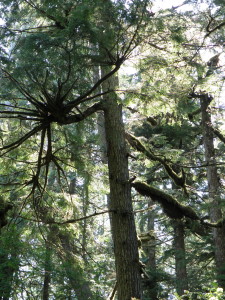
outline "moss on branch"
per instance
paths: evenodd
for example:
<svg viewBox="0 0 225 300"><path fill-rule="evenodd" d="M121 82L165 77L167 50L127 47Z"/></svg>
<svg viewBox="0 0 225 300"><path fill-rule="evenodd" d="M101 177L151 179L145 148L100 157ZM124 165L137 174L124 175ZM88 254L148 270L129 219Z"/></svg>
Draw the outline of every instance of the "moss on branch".
<svg viewBox="0 0 225 300"><path fill-rule="evenodd" d="M128 133L126 133L126 138L130 145L135 149L143 153L151 160L160 162L164 167L166 171L170 177L174 182L176 185L182 187L186 192L185 181L185 175L183 171L182 170L182 175L178 175L166 161L159 157L155 155L151 152L145 148L145 146L141 143L139 139L138 139L134 136Z"/></svg>
<svg viewBox="0 0 225 300"><path fill-rule="evenodd" d="M199 216L196 213L191 207L187 206L184 205L178 202L175 198L168 194L160 190L145 183L144 183L137 181L132 183L132 187L134 187L141 195L151 197L152 200L158 202L162 207L167 216L174 219L180 219L184 217L187 217L193 220L200 220Z"/></svg>

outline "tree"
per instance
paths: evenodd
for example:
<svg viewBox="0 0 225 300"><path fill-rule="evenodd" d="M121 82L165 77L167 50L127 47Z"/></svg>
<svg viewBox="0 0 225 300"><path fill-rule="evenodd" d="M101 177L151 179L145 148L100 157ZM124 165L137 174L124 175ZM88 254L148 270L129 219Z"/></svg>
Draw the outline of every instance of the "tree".
<svg viewBox="0 0 225 300"><path fill-rule="evenodd" d="M10 70L6 67L3 71L6 79L9 79L21 97L16 104L11 106L13 110L1 111L7 116L27 122L32 121L34 126L20 137L1 147L3 155L25 143L36 134L40 134L40 144L35 172L25 186L31 185L31 191L29 196L33 197L33 208L40 214L37 194L38 190L41 198L45 192L50 165L54 165L60 174L64 172L55 153L53 134L53 123L64 125L80 122L98 110L105 110L106 137L109 151L110 194L113 230L117 274L118 278L118 299L129 299L133 296L139 298L141 297L140 271L136 233L132 211L131 195L127 159L127 153L123 131L121 107L117 103L117 96L111 91L115 89L112 77L137 45L140 38L141 28L144 24L143 18L146 11L147 1L130 3L128 11L122 2L116 3L97 1L91 5L84 2L75 7L71 2L64 5L49 1L43 5L27 1L22 10L27 13L35 13L35 17L47 22L46 26L37 26L35 18L30 18L37 33L33 33L31 28L22 29L22 38L25 45L17 50L14 56L15 62L20 67ZM96 83L89 84L86 78L90 76L87 71L90 63L111 66ZM74 82L72 78L80 69L77 59L82 59L82 84L77 90L79 95L75 100L68 100L76 88L78 79ZM94 24L94 18L104 16L109 9L113 10L107 20L91 28ZM106 95L104 101L98 101L81 112L79 106L85 107L86 103L92 102L102 95ZM31 48L38 53L33 63L33 67L28 69ZM59 78L57 73L60 69L61 62L69 67ZM96 94L97 89L106 81L108 82L108 89ZM27 74L23 74L21 80L17 80L19 70L25 66ZM92 55L92 44L97 45L100 49L99 53ZM57 47L58 51L57 55L53 57L52 47ZM101 28L105 28L104 32L103 36L98 35ZM62 57L62 61L56 66L56 60ZM79 114L74 114L73 109L78 109ZM45 65L44 80L43 77L43 65ZM19 14L17 7L12 7ZM32 108L26 109L27 104ZM134 18L134 11L138 12ZM49 60L48 67L45 60ZM48 30L43 32L43 27ZM74 25L76 29L74 34Z"/></svg>
<svg viewBox="0 0 225 300"><path fill-rule="evenodd" d="M216 174L223 174L224 137L219 124L210 126L211 142L206 142L207 122L201 123L199 99L204 95L210 98L218 99L215 81L223 82L220 66L222 51L212 52L212 60L204 60L205 49L211 49L211 42L221 45L219 33L223 32L222 9L206 11L201 7L197 15L176 7L155 11L150 1L61 1L14 1L6 0L1 3L5 23L0 32L3 42L1 50L1 149L0 181L3 198L2 239L11 226L22 225L21 236L23 250L8 278L7 297L50 298L99 299L106 298L112 288L111 300L117 292L118 299L165 299L176 289L181 296L188 287L191 292L204 292L204 286L215 278L213 274L219 273L213 262L213 250L218 251L221 247L213 241L211 231L216 236L221 230L224 221L218 217L208 220L207 184L212 187L212 177L216 183L210 194L217 195L220 186ZM217 142L215 151L219 159L208 166L204 151L209 143L211 150L213 134ZM4 262L11 263L11 251L5 242ZM143 244L138 246L135 222L139 225L138 235ZM211 106L211 122L215 117L215 101ZM132 76L125 74L133 64L134 68ZM103 129L99 136L97 132L97 121ZM109 236L111 222L113 246ZM209 113L205 108L204 117L209 119ZM193 5L199 1L184 1ZM216 8L216 0L210 7ZM42 291L36 289L41 283ZM13 203L12 209L6 207ZM220 209L223 213L222 200Z"/></svg>

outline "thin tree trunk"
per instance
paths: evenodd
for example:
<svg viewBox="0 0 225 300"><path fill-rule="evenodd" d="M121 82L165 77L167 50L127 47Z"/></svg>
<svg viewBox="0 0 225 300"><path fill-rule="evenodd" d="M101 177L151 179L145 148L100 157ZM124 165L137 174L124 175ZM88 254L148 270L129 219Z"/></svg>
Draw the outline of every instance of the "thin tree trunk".
<svg viewBox="0 0 225 300"><path fill-rule="evenodd" d="M181 296L184 295L184 291L189 289L188 281L187 266L186 259L185 238L185 233L184 226L182 220L176 219L175 219L171 222L173 227L174 233L174 238L173 243L174 249L175 265L176 287L177 294ZM176 191L177 187L172 181L172 189ZM178 167L174 166L175 171L179 174L180 170Z"/></svg>
<svg viewBox="0 0 225 300"><path fill-rule="evenodd" d="M13 282L14 278L14 274L18 271L19 265L18 257L18 253L16 253L16 249L15 249L9 253L8 254L4 253L0 255L0 300L9 300L11 295Z"/></svg>
<svg viewBox="0 0 225 300"><path fill-rule="evenodd" d="M86 172L84 176L85 176L85 178L83 188L83 192L82 199L83 203L82 204L83 216L85 217L87 214L89 198L89 189L90 179L90 175ZM87 233L87 220L85 219L83 220L82 229L82 257L85 263L87 263L86 250L88 236Z"/></svg>
<svg viewBox="0 0 225 300"><path fill-rule="evenodd" d="M149 241L148 246L145 251L148 257L148 263L147 261L146 267L150 269L150 271L152 274L151 278L152 282L151 281L151 286L148 290L148 294L151 300L157 300L157 292L158 288L156 278L156 242L155 238L153 238ZM155 215L153 211L151 210L148 211L147 227L147 231L152 233L153 235L154 233ZM151 200L149 200L148 207L150 207L153 205L153 201Z"/></svg>
<svg viewBox="0 0 225 300"><path fill-rule="evenodd" d="M42 299L44 300L48 300L49 298L50 283L51 279L51 248L49 242L49 237L47 237L47 240L45 242L46 247L45 250L45 263L44 278L43 291L43 295Z"/></svg>
<svg viewBox="0 0 225 300"><path fill-rule="evenodd" d="M220 186L216 164L214 144L213 137L213 132L211 128L211 116L208 108L211 98L206 94L201 97L200 101L201 105L202 121L203 133L203 137L205 152L205 159L208 164L207 169L208 192L209 196L210 206L210 216L211 222L216 222L222 218L222 212L220 206ZM215 261L216 265L217 279L219 286L225 290L225 230L224 226L221 228L215 228L212 230L214 242L215 252Z"/></svg>
<svg viewBox="0 0 225 300"><path fill-rule="evenodd" d="M79 258L76 256L77 250L73 242L72 235L71 237L70 233L60 229L57 225L49 225L49 242L56 252L56 254L61 260L65 269L68 278L72 289L75 291L76 296L78 300L91 299L95 298L90 288L90 284L87 280L85 275L83 269L80 264ZM47 223L54 221L51 217L49 217L45 210L45 207L39 207L39 215L42 220Z"/></svg>
<svg viewBox="0 0 225 300"><path fill-rule="evenodd" d="M147 215L143 216L140 222L140 232L139 236L141 247L142 258L144 262L147 271L147 276L144 276L143 281L143 299L157 300L158 288L156 276L156 241L154 231L155 217L155 213L151 210L152 204L153 206L153 202L150 198L148 204L149 211L148 209ZM146 223L147 220L147 225Z"/></svg>
<svg viewBox="0 0 225 300"><path fill-rule="evenodd" d="M70 282L71 287L75 292L78 300L91 299L95 298L91 291L89 283L85 277L84 272L80 264L79 260L76 256L76 250L73 246L71 242L71 237L68 233L64 232L60 232L59 228L55 226L50 226L50 233L52 237L52 241L56 246L56 252L58 256L62 259L67 276Z"/></svg>
<svg viewBox="0 0 225 300"><path fill-rule="evenodd" d="M181 220L173 220L174 236L174 240L175 260L176 280L176 288L178 295L182 296L183 295L185 290L188 290L188 279L186 267L185 243L184 232L184 228L183 224Z"/></svg>

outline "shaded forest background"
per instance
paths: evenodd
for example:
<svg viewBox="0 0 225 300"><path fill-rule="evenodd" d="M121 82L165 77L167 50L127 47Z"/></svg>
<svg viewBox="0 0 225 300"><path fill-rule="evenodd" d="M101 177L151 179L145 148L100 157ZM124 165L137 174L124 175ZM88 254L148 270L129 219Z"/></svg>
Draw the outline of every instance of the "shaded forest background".
<svg viewBox="0 0 225 300"><path fill-rule="evenodd" d="M180 4L166 8L156 0L92 0L38 0L2 0L0 4L2 23L0 27L0 83L0 299L63 299L85 300L90 299L146 300L169 299L225 299L225 264L224 173L225 129L224 125L225 3L219 0L187 0Z"/></svg>

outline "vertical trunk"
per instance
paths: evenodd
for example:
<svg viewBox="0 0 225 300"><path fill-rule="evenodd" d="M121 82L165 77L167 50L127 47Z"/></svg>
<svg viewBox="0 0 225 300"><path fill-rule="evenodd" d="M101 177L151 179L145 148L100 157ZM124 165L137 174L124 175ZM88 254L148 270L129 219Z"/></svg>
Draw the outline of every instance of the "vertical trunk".
<svg viewBox="0 0 225 300"><path fill-rule="evenodd" d="M16 228L12 226L7 229L10 231L5 231L1 227L3 223L6 225L7 223L6 216L4 216L4 222L2 223L0 220L0 235L2 235L0 238L0 300L7 300L11 299L11 295L13 291L12 287L13 287L14 280L15 276L19 269L19 255L17 246L20 238L19 233ZM3 206L3 202L1 203L2 198L0 196L0 211Z"/></svg>
<svg viewBox="0 0 225 300"><path fill-rule="evenodd" d="M71 288L73 289L76 295L76 299L80 300L93 299L94 296L90 288L90 284L87 279L85 275L84 271L80 263L79 254L77 255L78 250L74 244L73 239L69 231L62 230L56 225L49 225L49 242L52 248L53 246L56 254L61 260L65 269L68 278L70 283ZM45 207L39 207L39 215L42 221L46 223L50 223L54 221L47 213ZM46 276L46 285L49 279Z"/></svg>
<svg viewBox="0 0 225 300"><path fill-rule="evenodd" d="M148 239L146 243L141 238L142 244L142 248L145 255L147 259L146 268L149 269L150 273L150 278L151 282L146 281L146 287L144 291L144 295L148 298L146 299L156 300L158 299L157 295L158 293L158 289L156 275L156 241L154 235L154 230L155 216L154 211L150 210L148 211L147 220L147 232L149 232L153 236L149 239ZM153 201L151 199L148 204L149 209L153 205Z"/></svg>
<svg viewBox="0 0 225 300"><path fill-rule="evenodd" d="M208 108L211 98L206 94L201 97L200 101L201 105L202 121L203 133L203 137L205 152L205 159L208 165L207 168L207 173L208 189L210 205L210 218L212 222L216 222L222 218L222 212L220 206L220 196L219 185L220 187L216 163L214 146L213 137L213 133L211 129L211 117ZM219 286L225 290L225 230L224 226L221 228L213 228L213 235L215 251L215 261L216 265L217 279Z"/></svg>
<svg viewBox="0 0 225 300"><path fill-rule="evenodd" d="M114 249L116 271L117 287L117 292L118 300L131 300L131 297L141 299L142 295L141 290L141 274L138 250L138 245L131 195L131 185L129 181L128 160L128 156L125 138L124 126L122 118L122 106L118 104L118 100L115 92L105 94L104 101L105 133L106 137L108 162L110 193L109 209L112 211L111 218L111 224ZM117 36L114 40L114 36L109 34L112 32L112 22L110 25L110 20L113 20L113 1L109 0L101 0L101 9L100 20L104 26L104 30L108 41L107 45L99 49L102 56L105 56L106 63L110 57L118 57L120 52L125 52L125 44L120 51ZM102 87L103 91L113 91L118 85L118 80L117 76L113 75L103 82ZM112 68L108 66L102 67L102 73L106 73ZM109 53L109 50L116 53Z"/></svg>
<svg viewBox="0 0 225 300"><path fill-rule="evenodd" d="M132 297L141 298L141 281L137 238L131 198L131 188L129 180L128 163L128 159L124 131L124 126L122 120L122 110L120 105L118 105L116 95L112 93L105 101L105 121L106 137L108 153L109 180L110 184L110 210L113 211L111 220L112 225L115 259L118 287L117 286L118 296L118 300L130 300ZM108 82L111 89L115 87L114 82L112 82L113 78L111 78Z"/></svg>
<svg viewBox="0 0 225 300"><path fill-rule="evenodd" d="M11 251L13 252L7 253L9 254L4 253L0 255L0 300L9 300L11 295L13 282L14 278L14 274L18 271L19 266L18 255L16 252L16 249L15 249Z"/></svg>
<svg viewBox="0 0 225 300"><path fill-rule="evenodd" d="M183 295L185 290L188 290L188 280L187 269L186 258L185 239L185 235L184 226L182 221L177 219L172 221L172 224L174 232L174 238L173 242L174 250L175 266L176 286L176 290L178 294L178 295L182 296ZM181 172L180 171L180 168L173 166L177 173ZM172 187L174 190L178 188L177 187L172 181Z"/></svg>
<svg viewBox="0 0 225 300"><path fill-rule="evenodd" d="M174 242L175 260L176 280L176 289L179 296L183 295L185 290L188 290L188 280L186 266L185 248L184 235L184 228L183 224L181 220L175 220L173 221L174 235Z"/></svg>
<svg viewBox="0 0 225 300"><path fill-rule="evenodd" d="M83 212L83 216L86 217L88 208L89 196L89 190L90 176L87 171L84 176L85 176L84 184L83 189L83 195L82 197L83 201L82 208ZM82 229L82 256L85 263L87 263L86 251L87 241L88 236L87 235L87 220L85 219L83 220Z"/></svg>
<svg viewBox="0 0 225 300"><path fill-rule="evenodd" d="M108 208L114 212L110 214L110 222L114 247L116 271L117 289L118 300L130 300L132 296L141 300L141 276L139 260L137 237L131 198L131 187L129 182L128 159L127 150L124 132L124 126L122 118L122 107L117 102L117 96L114 92L110 94L103 96L104 106L104 116L99 114L99 130L101 141L102 159L103 163L108 163L109 173L110 195L107 195ZM112 90L118 86L118 77L115 75L102 84L103 91ZM102 67L101 71L103 76L106 70Z"/></svg>
<svg viewBox="0 0 225 300"><path fill-rule="evenodd" d="M79 259L76 255L77 251L72 242L70 234L65 232L61 232L57 226L50 226L50 232L52 239L52 243L56 244L56 254L60 257L62 261L68 278L70 282L71 288L75 291L77 299L80 300L93 299L94 297L91 291L89 283L85 277L84 271L80 265Z"/></svg>
<svg viewBox="0 0 225 300"><path fill-rule="evenodd" d="M106 164L108 163L107 152L107 147L105 129L105 120L104 115L101 111L98 115L98 131L100 139L100 143L101 159L102 163ZM106 195L107 199L107 204L109 210L110 207L110 195L108 194ZM112 229L112 225L111 218L112 218L111 213L109 213L110 225L111 229ZM113 233L111 230L111 234L113 234ZM105 98L104 96L103 98Z"/></svg>
<svg viewBox="0 0 225 300"><path fill-rule="evenodd" d="M49 236L45 242L46 247L45 248L45 263L44 278L43 291L43 295L42 299L44 300L48 300L49 298L50 283L51 279L51 248L49 242Z"/></svg>
<svg viewBox="0 0 225 300"><path fill-rule="evenodd" d="M149 259L147 265L152 273L152 286L150 290L149 288L149 295L151 300L157 300L157 290L156 271L156 241L155 239L151 239L150 242L150 244L147 250L148 250L147 253ZM148 216L148 231L153 232L154 232L154 223L155 219L154 212L153 213L150 209L149 211ZM152 200L150 200L149 202L149 206L150 208L153 204Z"/></svg>

